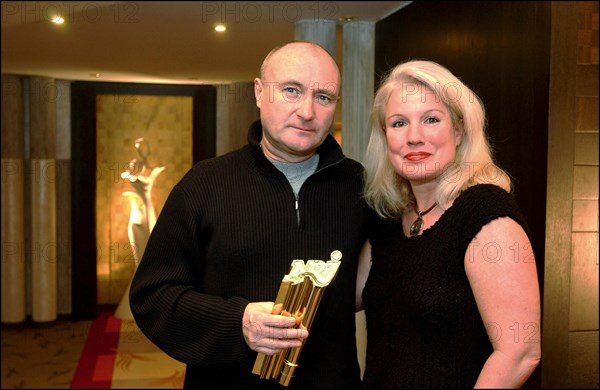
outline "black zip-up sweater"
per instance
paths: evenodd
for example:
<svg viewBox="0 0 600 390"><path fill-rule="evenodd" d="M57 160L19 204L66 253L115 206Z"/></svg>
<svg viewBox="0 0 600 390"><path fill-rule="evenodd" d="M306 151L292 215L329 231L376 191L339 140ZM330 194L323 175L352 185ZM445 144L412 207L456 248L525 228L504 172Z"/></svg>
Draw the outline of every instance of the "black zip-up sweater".
<svg viewBox="0 0 600 390"><path fill-rule="evenodd" d="M164 352L187 365L185 388L267 388L277 386L276 381L263 379L251 373L256 355L245 343L242 332L242 316L248 302L274 300L284 275L289 272L292 260L329 260L333 249L343 253L342 263L332 284L327 287L301 355L298 369L290 387L317 388L359 387L360 383L355 336L355 289L358 255L367 234L367 220L371 214L362 199L362 165L345 157L336 141L329 135L318 149L320 159L316 171L303 184L297 200L285 176L270 163L259 148L263 130L259 121L249 128L249 144L236 151L197 163L173 189L160 213L132 282L130 302L135 321L144 334Z"/></svg>

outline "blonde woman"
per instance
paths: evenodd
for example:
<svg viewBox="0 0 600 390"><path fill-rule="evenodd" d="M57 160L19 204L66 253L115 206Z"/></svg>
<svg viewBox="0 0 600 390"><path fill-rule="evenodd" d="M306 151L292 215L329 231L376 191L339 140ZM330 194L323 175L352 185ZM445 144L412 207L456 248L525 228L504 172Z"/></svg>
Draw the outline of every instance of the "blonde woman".
<svg viewBox="0 0 600 390"><path fill-rule="evenodd" d="M541 356L539 284L526 222L511 194L511 178L495 164L485 133L485 109L477 95L442 65L428 61L411 61L399 65L391 71L376 94L372 115L371 133L365 160L365 198L381 219L372 231L370 242L363 249L357 285L357 306L365 309L368 337L364 386L368 388L471 388L475 387L518 388L525 382L538 364Z"/></svg>

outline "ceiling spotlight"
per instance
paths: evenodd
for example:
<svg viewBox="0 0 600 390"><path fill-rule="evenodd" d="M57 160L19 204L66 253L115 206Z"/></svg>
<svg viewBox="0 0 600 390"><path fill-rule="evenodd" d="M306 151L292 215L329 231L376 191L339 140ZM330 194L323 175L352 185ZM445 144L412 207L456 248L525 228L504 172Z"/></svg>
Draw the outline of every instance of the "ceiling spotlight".
<svg viewBox="0 0 600 390"><path fill-rule="evenodd" d="M223 32L227 30L225 29L227 29L225 25L221 24L218 24L214 26L214 30L218 32Z"/></svg>
<svg viewBox="0 0 600 390"><path fill-rule="evenodd" d="M60 17L61 16L57 16L55 17L51 20L51 21L56 24L60 24L64 23L64 18Z"/></svg>
<svg viewBox="0 0 600 390"><path fill-rule="evenodd" d="M338 20L343 23L348 22L354 21L356 18L353 16L340 16Z"/></svg>

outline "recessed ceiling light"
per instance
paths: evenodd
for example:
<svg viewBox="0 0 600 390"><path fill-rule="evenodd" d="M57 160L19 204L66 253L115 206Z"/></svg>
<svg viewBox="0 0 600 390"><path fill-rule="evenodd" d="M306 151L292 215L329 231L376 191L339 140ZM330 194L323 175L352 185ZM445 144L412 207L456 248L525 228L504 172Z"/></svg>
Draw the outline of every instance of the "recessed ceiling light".
<svg viewBox="0 0 600 390"><path fill-rule="evenodd" d="M223 32L227 30L225 29L227 29L225 25L221 24L218 24L214 26L214 30L218 32Z"/></svg>
<svg viewBox="0 0 600 390"><path fill-rule="evenodd" d="M61 16L57 16L55 17L51 20L51 21L56 24L60 24L64 23L64 18L60 17Z"/></svg>

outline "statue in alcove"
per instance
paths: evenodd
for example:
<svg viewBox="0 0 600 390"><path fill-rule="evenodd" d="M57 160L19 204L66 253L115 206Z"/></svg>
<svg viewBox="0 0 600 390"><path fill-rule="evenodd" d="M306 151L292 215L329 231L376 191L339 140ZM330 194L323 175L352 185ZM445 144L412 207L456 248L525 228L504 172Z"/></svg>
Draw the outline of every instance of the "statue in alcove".
<svg viewBox="0 0 600 390"><path fill-rule="evenodd" d="M136 267L141 259L150 234L156 222L156 215L152 200L151 193L154 182L158 175L167 167L152 165L149 159L150 153L150 149L147 141L142 138L137 138L134 144L140 158L135 158L130 161L125 171L121 173L121 177L130 183L134 191L126 191L121 194L128 199L131 207L127 230L132 252ZM129 293L131 284L131 280L115 312L115 317L124 320L134 320L129 305Z"/></svg>

